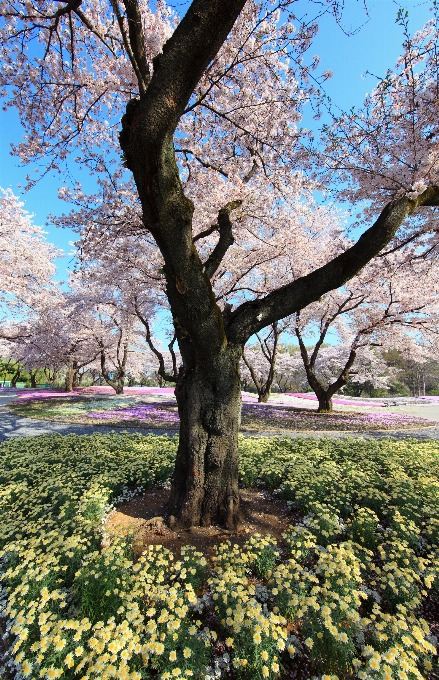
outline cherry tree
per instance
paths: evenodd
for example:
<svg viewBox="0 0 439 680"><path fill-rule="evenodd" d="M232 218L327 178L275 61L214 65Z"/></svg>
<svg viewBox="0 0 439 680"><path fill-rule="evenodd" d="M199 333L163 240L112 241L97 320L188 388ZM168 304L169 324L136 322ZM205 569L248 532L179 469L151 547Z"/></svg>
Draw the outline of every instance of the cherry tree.
<svg viewBox="0 0 439 680"><path fill-rule="evenodd" d="M245 350L242 357L242 362L247 369L256 388L258 395L258 402L266 403L270 397L271 391L276 375L276 366L278 355L278 346L281 335L289 325L290 320L286 319L282 323L274 322L269 329L264 338L260 334L256 334L258 344Z"/></svg>
<svg viewBox="0 0 439 680"><path fill-rule="evenodd" d="M312 164L306 150L309 137L299 126L302 106L318 95L310 75L314 63L305 64L304 55L316 30L316 24L296 21L289 2L255 4L244 0L194 0L179 23L161 2L153 13L144 0L55 2L38 0L5 1L0 12L5 21L1 36L3 66L0 79L10 103L18 108L27 133L17 152L25 162L40 160L47 169L61 168L69 152L76 147L78 159L110 184L117 163L115 122L125 109L119 141L125 168L130 169L136 190L142 231L156 245L162 259L163 282L183 363L175 386L181 425L178 451L168 511L183 525L222 523L231 528L239 521L237 439L241 405L239 367L245 342L264 328L307 307L329 291L340 288L382 250L419 235L418 221L422 222L422 234L435 232L435 207L439 202L437 146L437 65L435 61L436 27L433 22L407 45L387 88L379 83L368 114L350 115L326 131L326 149L318 163L326 165L326 185L343 188L349 201L370 203L363 217L363 233L356 243L326 252L326 261L313 263L299 237L293 244L295 265L307 264L300 275L287 266L276 287L263 286L268 271L257 267L257 251L249 250L253 268L260 272L259 285L250 299L237 283L230 286L240 246L246 252L245 238L239 239L239 227L252 229L254 239L263 242L266 230L275 230L282 244L285 206L296 204L316 186L305 177ZM119 166L116 190L132 185Z"/></svg>
<svg viewBox="0 0 439 680"><path fill-rule="evenodd" d="M391 378L395 375L395 371L388 366L382 355L381 349L367 345L358 346L355 352L355 359L350 368L346 369L346 365L349 361L352 351L351 344L332 345L320 348L313 367L313 375L325 391L339 379L340 375L346 375L348 381L353 381L360 383L368 382L375 388L388 388ZM300 351L297 356L294 376L296 381L301 382L309 389L310 384L304 363ZM319 403L319 411L332 411L332 402L330 408L321 408ZM308 348L308 354L312 353L313 347ZM323 399L324 406L328 403ZM344 384L339 389L343 391Z"/></svg>
<svg viewBox="0 0 439 680"><path fill-rule="evenodd" d="M437 263L432 263L397 251L383 258L377 258L340 289L328 293L319 301L296 313L294 328L308 382L318 398L319 411L332 411L332 396L346 385L353 374L360 381L368 375L376 386L385 386L385 363L380 355L384 349L403 348L406 352L410 347L419 346L437 338L438 314L439 269ZM340 343L337 347L323 348L329 333L336 334ZM305 336L314 337L313 348L306 347ZM412 295L416 287L417 296Z"/></svg>
<svg viewBox="0 0 439 680"><path fill-rule="evenodd" d="M45 240L43 229L32 224L32 217L23 207L23 203L9 190L0 189L0 305L6 318L10 319L15 316L25 313L29 313L34 309L47 303L53 291L53 285L52 278L56 270L54 259L62 254L60 250ZM3 331L7 333L5 329L5 317L2 321Z"/></svg>
<svg viewBox="0 0 439 680"><path fill-rule="evenodd" d="M94 320L89 311L85 310L83 304L81 311L72 300L69 292L62 292L59 288L56 295L52 295L50 305L38 310L38 314L34 314L18 324L14 333L13 350L15 355L21 356L24 364L29 369L44 370L52 381L58 376L65 374L66 391L70 392L76 387L80 371L87 366L96 358L98 351L91 330L94 324Z"/></svg>

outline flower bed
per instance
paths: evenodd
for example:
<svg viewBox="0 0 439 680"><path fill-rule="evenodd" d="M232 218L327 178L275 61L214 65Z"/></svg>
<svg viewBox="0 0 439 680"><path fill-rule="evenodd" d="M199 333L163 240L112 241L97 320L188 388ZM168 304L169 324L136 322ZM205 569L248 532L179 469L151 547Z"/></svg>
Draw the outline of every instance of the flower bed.
<svg viewBox="0 0 439 680"><path fill-rule="evenodd" d="M144 402L144 397L136 395L111 396L99 395L83 397L70 397L30 399L11 403L10 407L19 415L50 420L76 423L119 426L141 426L147 428L179 429L179 419L175 400L169 400L170 395L166 394L168 401L156 400L152 394L149 402ZM242 406L242 421L241 426L244 431L280 431L284 430L303 431L357 431L394 430L432 426L437 423L422 418L395 413L366 411L342 411L329 414L277 404L261 404L245 400Z"/></svg>
<svg viewBox="0 0 439 680"><path fill-rule="evenodd" d="M148 427L176 427L179 423L179 418L175 402L162 403L158 402L156 403L138 403L134 405L116 409L106 410L88 413L86 417L97 419L103 421L122 422L126 421L145 424Z"/></svg>
<svg viewBox="0 0 439 680"><path fill-rule="evenodd" d="M282 551L271 536L252 536L241 549L231 540L219 545L211 562L188 546L177 556L161 546L151 546L135 560L128 537L103 541L103 523L112 506L170 478L177 445L176 439L123 433L107 435L19 438L0 445L0 502L3 521L0 530L1 613L7 628L5 664L16 678L116 679L225 678L295 678L407 680L437 677L436 645L439 580L439 442L381 440L240 439L240 475L242 483L266 488L287 500L292 508L291 525L285 527Z"/></svg>
<svg viewBox="0 0 439 680"><path fill-rule="evenodd" d="M323 431L336 431L340 430L349 431L394 430L427 426L436 424L436 422L412 416L384 412L384 413L354 411L348 412L318 413L314 411L297 409L290 407L261 404L243 404L242 411L242 428L252 431L276 430Z"/></svg>

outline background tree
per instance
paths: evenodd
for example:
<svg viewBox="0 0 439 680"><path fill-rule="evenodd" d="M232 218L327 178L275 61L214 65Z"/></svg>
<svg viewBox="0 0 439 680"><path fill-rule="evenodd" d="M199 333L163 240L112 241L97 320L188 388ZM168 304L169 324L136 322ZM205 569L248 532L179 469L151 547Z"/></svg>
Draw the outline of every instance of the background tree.
<svg viewBox="0 0 439 680"><path fill-rule="evenodd" d="M256 334L258 345L248 348L243 352L242 361L250 376L257 391L258 397L258 402L266 403L270 397L271 391L276 375L276 366L279 348L279 342L281 335L289 325L288 319L282 323L274 322L269 328L268 332L263 338L260 334Z"/></svg>
<svg viewBox="0 0 439 680"><path fill-rule="evenodd" d="M24 210L23 205L11 191L0 189L0 322L5 333L5 323L48 303L54 287L52 279L55 273L54 259L62 254L60 250L45 240L43 229L32 224L32 216Z"/></svg>
<svg viewBox="0 0 439 680"><path fill-rule="evenodd" d="M332 411L332 396L347 384L351 376L359 371L357 361L360 351L363 365L367 356L370 363L372 385L384 387L385 381L380 385L377 378L384 368L381 352L391 347L407 350L437 337L439 307L438 309L439 271L436 264L395 252L385 258L377 258L340 289L331 292L296 315L295 331L308 381L318 399L320 411ZM320 353L328 333L336 334L341 345L331 350L334 355L331 361L326 357L329 371L324 372L318 366ZM314 334L317 339L311 350L305 345L304 336ZM374 361L370 348L381 349ZM364 382L357 374L358 382ZM341 368L335 372L337 364ZM413 296L414 288L418 293Z"/></svg>

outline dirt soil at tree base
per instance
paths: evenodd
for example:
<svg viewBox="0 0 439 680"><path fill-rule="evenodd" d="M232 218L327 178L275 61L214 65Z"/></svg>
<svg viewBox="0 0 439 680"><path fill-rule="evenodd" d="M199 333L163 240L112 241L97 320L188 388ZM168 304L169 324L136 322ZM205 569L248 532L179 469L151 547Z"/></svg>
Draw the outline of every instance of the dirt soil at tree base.
<svg viewBox="0 0 439 680"><path fill-rule="evenodd" d="M116 535L133 535L133 545L135 553L140 555L147 545L160 544L171 550L178 557L181 547L189 544L194 546L208 558L213 555L213 547L229 539L241 547L252 534L258 533L262 535L270 534L276 538L280 548L283 547L282 533L299 519L289 508L286 502L275 497L266 491L251 489L240 489L241 499L242 522L235 533L216 526L204 527L193 527L188 530L171 530L165 523L166 507L169 497L169 489L155 487L142 496L120 505L110 516L106 525L106 531L109 538Z"/></svg>

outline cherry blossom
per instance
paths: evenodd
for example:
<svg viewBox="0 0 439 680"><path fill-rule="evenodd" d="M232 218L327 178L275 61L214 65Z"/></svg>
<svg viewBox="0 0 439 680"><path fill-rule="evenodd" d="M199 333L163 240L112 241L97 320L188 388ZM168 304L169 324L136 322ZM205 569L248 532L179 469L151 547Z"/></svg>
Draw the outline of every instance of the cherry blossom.
<svg viewBox="0 0 439 680"><path fill-rule="evenodd" d="M11 319L45 304L49 301L53 290L52 278L56 270L54 262L55 258L61 255L61 251L46 240L42 229L32 223L32 217L23 207L23 203L9 190L0 190L0 308L3 316L2 325L5 332L5 320Z"/></svg>

